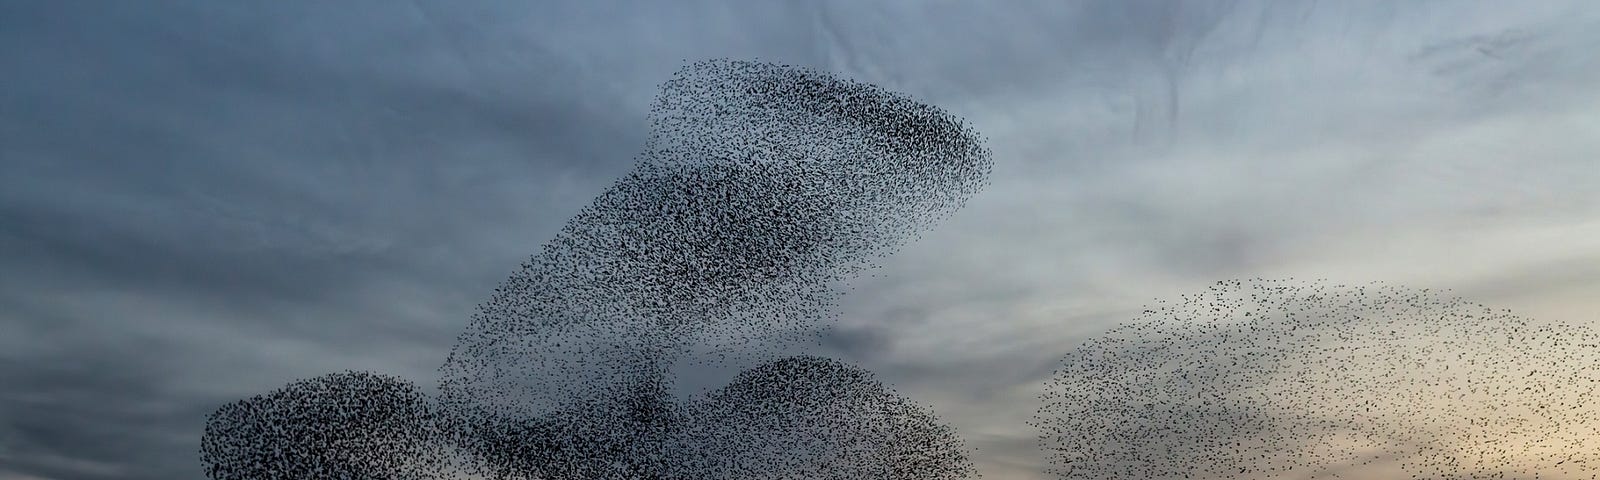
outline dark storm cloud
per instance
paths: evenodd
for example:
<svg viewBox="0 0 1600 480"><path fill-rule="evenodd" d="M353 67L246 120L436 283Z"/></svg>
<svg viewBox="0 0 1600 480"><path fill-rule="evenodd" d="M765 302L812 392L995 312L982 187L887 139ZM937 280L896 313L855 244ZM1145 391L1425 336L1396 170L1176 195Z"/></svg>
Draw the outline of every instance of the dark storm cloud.
<svg viewBox="0 0 1600 480"><path fill-rule="evenodd" d="M574 210L603 179L626 169L643 136L642 105L626 106L613 86L555 50L489 37L503 31L469 28L483 12L421 4L289 2L246 6L193 2L113 3L10 2L0 8L0 86L0 264L6 353L0 353L0 452L5 474L52 478L195 478L198 423L221 402L314 371L351 367L343 356L359 356L378 369L428 372L436 364L474 301L541 241L565 210ZM415 305L416 291L427 291L430 304Z"/></svg>
<svg viewBox="0 0 1600 480"><path fill-rule="evenodd" d="M9 360L0 365L8 385L6 393L0 394L5 410L4 434L0 434L0 461L10 469L50 478L154 478L193 470L191 458L173 453L191 451L193 442L179 433L193 429L219 398L174 398L164 387L164 375L172 373L172 368L128 368L124 360L151 356L150 343L142 342L118 350L101 350L90 356L77 352L30 358L23 364Z"/></svg>
<svg viewBox="0 0 1600 480"><path fill-rule="evenodd" d="M439 14L414 15L402 9L334 9L301 2L258 11L200 4L131 5L39 4L10 7L6 32L22 41L7 42L7 80L3 215L10 261L29 262L41 272L78 272L97 281L213 296L218 291L269 298L338 296L338 286L384 269L402 269L433 260L434 273L450 264L427 255L451 238L528 211L542 201L483 202L527 187L527 179L611 171L625 166L638 129L615 127L638 123L611 106L611 94L576 72L565 60L537 49L519 50L518 69L495 76L473 76L473 63L483 60L454 50L483 51L466 32L441 31Z"/></svg>

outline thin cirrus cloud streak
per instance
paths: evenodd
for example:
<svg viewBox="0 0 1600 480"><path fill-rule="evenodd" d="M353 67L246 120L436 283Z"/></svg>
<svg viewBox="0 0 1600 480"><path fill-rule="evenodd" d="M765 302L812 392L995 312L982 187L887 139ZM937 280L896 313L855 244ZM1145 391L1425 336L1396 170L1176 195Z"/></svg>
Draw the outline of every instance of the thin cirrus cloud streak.
<svg viewBox="0 0 1600 480"><path fill-rule="evenodd" d="M1057 360L1082 340L1136 316L1142 305L1229 277L1290 276L1443 288L1535 318L1594 324L1600 200L1597 78L1600 14L1585 2L1541 2L1510 7L1498 2L1186 2L890 3L742 4L453 3L224 5L193 1L89 6L43 2L0 6L0 67L9 72L0 97L0 332L0 476L50 478L196 478L199 419L221 403L325 372L354 369L429 379L471 310L521 260L630 164L647 131L645 113L658 84L686 61L717 57L755 58L813 67L901 91L964 117L987 136L996 160L994 184L962 211L857 283L824 347L932 407L978 451L972 458L986 478L1040 478L1045 462L1026 423ZM685 383L722 384L732 372L686 372Z"/></svg>

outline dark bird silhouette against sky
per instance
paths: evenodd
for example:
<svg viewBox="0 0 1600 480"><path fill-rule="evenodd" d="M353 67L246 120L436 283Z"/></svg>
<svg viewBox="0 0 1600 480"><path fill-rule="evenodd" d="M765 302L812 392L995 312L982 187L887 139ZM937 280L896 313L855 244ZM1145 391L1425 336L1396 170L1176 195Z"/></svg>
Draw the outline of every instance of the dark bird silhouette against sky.
<svg viewBox="0 0 1600 480"><path fill-rule="evenodd" d="M496 479L961 479L975 474L961 440L925 408L890 391L865 370L819 356L782 357L778 347L822 326L844 282L959 207L986 184L991 160L979 137L955 117L892 92L808 70L756 62L715 60L691 64L664 85L653 113L651 136L636 168L597 198L483 303L443 367L438 398L427 398L405 380L362 373L327 375L225 406L209 417L201 457L213 479L386 478L423 479L469 474ZM761 361L724 387L683 402L671 395L672 365L691 355L690 362Z"/></svg>

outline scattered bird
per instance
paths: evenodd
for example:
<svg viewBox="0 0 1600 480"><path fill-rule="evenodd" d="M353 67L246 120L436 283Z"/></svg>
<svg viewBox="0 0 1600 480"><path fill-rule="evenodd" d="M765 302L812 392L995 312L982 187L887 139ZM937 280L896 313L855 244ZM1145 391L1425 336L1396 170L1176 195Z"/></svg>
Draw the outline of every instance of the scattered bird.
<svg viewBox="0 0 1600 480"><path fill-rule="evenodd" d="M1434 291L1409 289L1376 283L1361 285L1253 279L1220 282L1205 292L1147 309L1141 318L1087 342L1069 354L1047 387L1035 425L1058 478L1389 478L1374 471L1402 472L1416 478L1596 478L1600 469L1600 407L1600 334L1584 326L1535 322Z"/></svg>

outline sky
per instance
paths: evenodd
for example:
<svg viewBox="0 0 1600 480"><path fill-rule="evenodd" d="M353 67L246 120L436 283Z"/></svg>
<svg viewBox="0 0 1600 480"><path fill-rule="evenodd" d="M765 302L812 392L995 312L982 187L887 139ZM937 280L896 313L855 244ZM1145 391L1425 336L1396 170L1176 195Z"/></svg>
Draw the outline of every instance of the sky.
<svg viewBox="0 0 1600 480"><path fill-rule="evenodd" d="M823 353L867 368L959 429L985 479L1041 479L1045 460L1027 423L1059 358L1093 335L1135 318L1143 305L1232 278L1318 278L1442 289L1529 317L1600 326L1600 81L1600 9L1588 1L1476 2L1129 1L509 2L470 1L68 2L0 0L0 221L0 479L200 478L199 438L205 415L222 404L325 373L364 369L429 383L476 305L597 193L630 169L647 136L649 106L658 86L688 62L710 58L756 59L821 69L904 93L963 117L988 139L995 161L992 185L958 213L888 260L841 302L839 324L824 334ZM689 372L686 377L715 386L719 372Z"/></svg>

